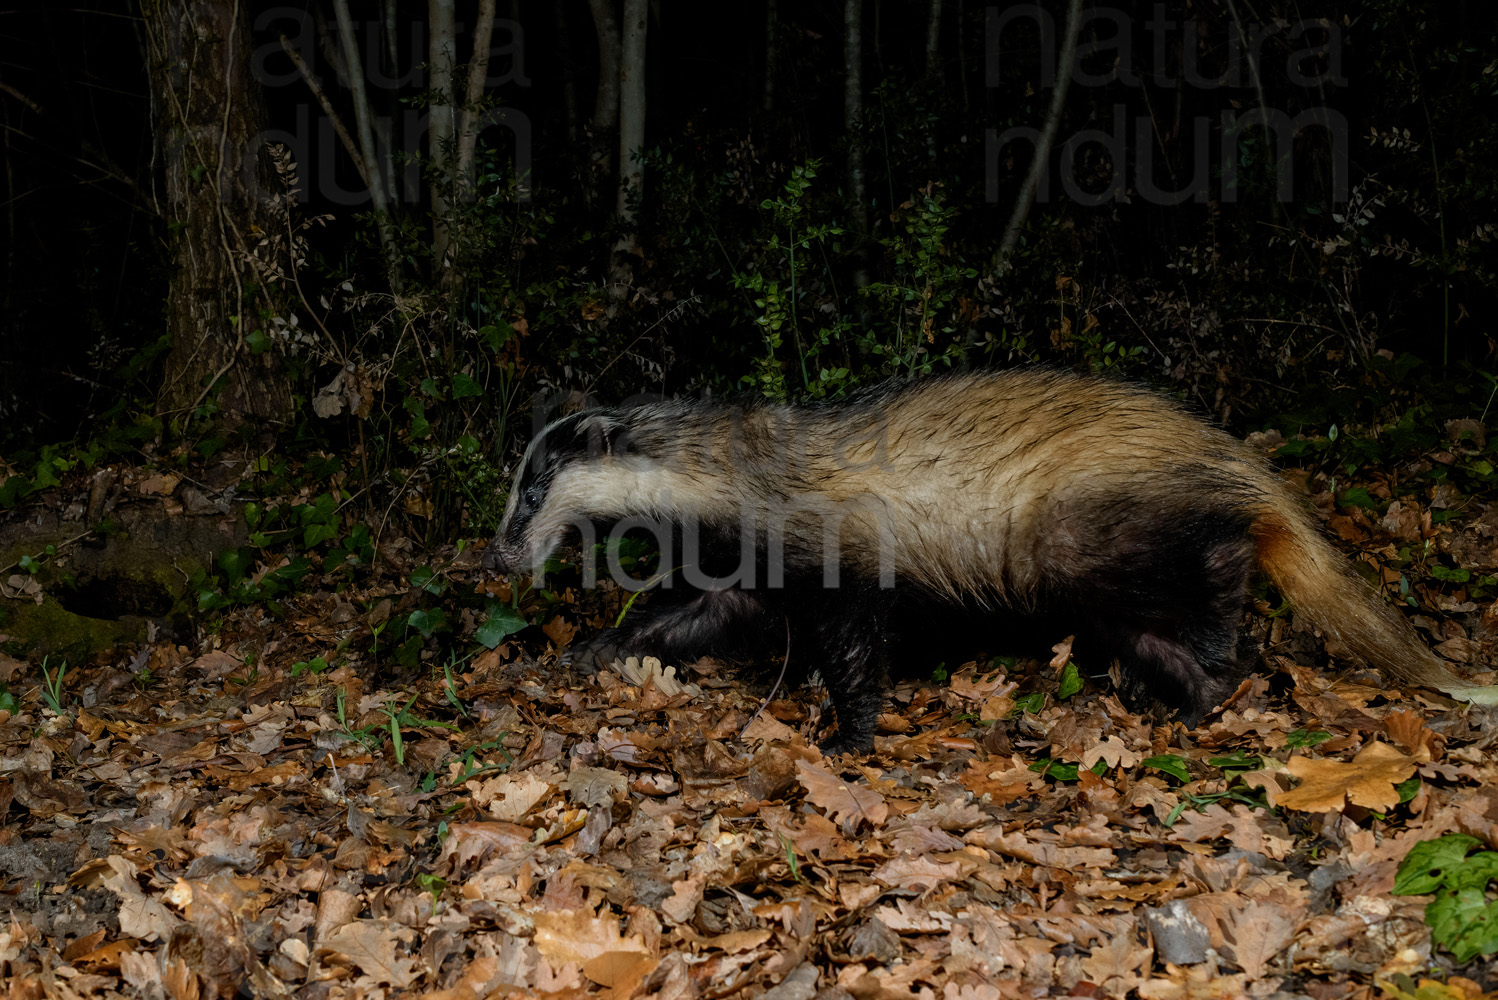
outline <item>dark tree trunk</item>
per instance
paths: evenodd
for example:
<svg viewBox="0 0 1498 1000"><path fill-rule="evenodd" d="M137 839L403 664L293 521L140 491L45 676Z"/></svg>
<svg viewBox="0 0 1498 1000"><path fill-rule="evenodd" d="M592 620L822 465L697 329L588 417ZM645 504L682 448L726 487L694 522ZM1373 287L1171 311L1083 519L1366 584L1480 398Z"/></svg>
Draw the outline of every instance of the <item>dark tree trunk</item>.
<svg viewBox="0 0 1498 1000"><path fill-rule="evenodd" d="M777 0L768 0L766 7L766 26L764 80L762 110L766 113L773 111L774 101L775 72L777 53L778 14Z"/></svg>
<svg viewBox="0 0 1498 1000"><path fill-rule="evenodd" d="M845 64L845 132L848 142L847 170L848 202L856 244L854 282L858 288L868 284L867 252L868 216L865 201L865 169L862 137L858 134L862 112L861 70L862 66L862 0L846 0L844 24L845 28L844 50Z"/></svg>
<svg viewBox="0 0 1498 1000"><path fill-rule="evenodd" d="M576 68L574 64L572 50L568 40L569 28L565 4L554 4L553 10L558 46L559 60L563 68L562 75L562 99L568 145L575 148L579 140L577 91L576 82Z"/></svg>
<svg viewBox="0 0 1498 1000"><path fill-rule="evenodd" d="M456 131L456 108L454 104L456 53L456 0L428 0L429 59L429 88L433 95L429 110L431 124L428 137L432 176L430 191L434 229L434 280L441 279L451 236L450 228L449 201L453 186L454 167L457 157L454 142Z"/></svg>
<svg viewBox="0 0 1498 1000"><path fill-rule="evenodd" d="M643 194L645 179L644 164L635 159L644 147L646 96L646 45L648 6L646 0L625 0L622 21L622 41L619 64L620 71L618 124L619 132L617 217L624 232L615 246L610 273L613 295L625 296L631 278L630 257L638 242L636 229L636 207Z"/></svg>
<svg viewBox="0 0 1498 1000"><path fill-rule="evenodd" d="M618 22L614 15L612 0L589 0L599 49L597 86L590 133L590 175L586 190L589 205L593 203L611 175L611 161L619 120L621 38Z"/></svg>
<svg viewBox="0 0 1498 1000"><path fill-rule="evenodd" d="M167 298L166 323L172 341L157 407L179 429L185 429L202 403L212 400L221 419L233 426L245 422L286 423L292 414L289 382L274 350L251 356L244 337L259 326L259 306L264 304L248 280L245 259L272 223L268 202L279 186L260 138L265 124L259 84L250 73L250 41L243 11L235 0L143 0L141 8L149 46L154 138L163 172L164 214L171 228L172 278Z"/></svg>

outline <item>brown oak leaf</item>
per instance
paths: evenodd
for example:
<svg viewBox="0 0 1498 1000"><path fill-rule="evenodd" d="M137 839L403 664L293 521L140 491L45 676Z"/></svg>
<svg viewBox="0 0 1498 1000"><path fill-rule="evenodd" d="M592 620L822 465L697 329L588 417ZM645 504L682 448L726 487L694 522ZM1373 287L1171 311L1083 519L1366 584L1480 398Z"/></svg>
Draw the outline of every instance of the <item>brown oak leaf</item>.
<svg viewBox="0 0 1498 1000"><path fill-rule="evenodd" d="M1275 805L1302 811L1321 812L1341 809L1347 803L1375 810L1387 810L1399 802L1399 794L1394 786L1410 778L1421 761L1400 752L1389 743L1375 742L1365 747L1351 762L1293 756L1286 764L1288 772L1303 780L1295 789L1275 796Z"/></svg>
<svg viewBox="0 0 1498 1000"><path fill-rule="evenodd" d="M874 828L882 827L888 816L889 808L883 795L865 785L851 783L822 767L802 761L797 761L798 778L807 791L807 800L846 829L854 827L861 821L866 821Z"/></svg>

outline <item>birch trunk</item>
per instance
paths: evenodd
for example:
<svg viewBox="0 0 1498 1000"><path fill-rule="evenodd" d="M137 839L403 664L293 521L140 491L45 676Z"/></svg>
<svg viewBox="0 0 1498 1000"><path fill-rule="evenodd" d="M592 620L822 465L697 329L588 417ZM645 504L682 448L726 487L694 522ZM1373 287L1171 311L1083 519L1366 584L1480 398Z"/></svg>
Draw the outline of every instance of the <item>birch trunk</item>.
<svg viewBox="0 0 1498 1000"><path fill-rule="evenodd" d="M925 56L927 77L934 80L940 74L939 51L939 46L942 16L943 0L930 0Z"/></svg>
<svg viewBox="0 0 1498 1000"><path fill-rule="evenodd" d="M471 200L473 194L474 162L479 124L482 114L480 109L484 94L496 8L496 0L480 0L474 34L473 53L469 64L466 85L463 97L462 127L459 134L455 171L464 199Z"/></svg>
<svg viewBox="0 0 1498 1000"><path fill-rule="evenodd" d="M379 155L375 139L375 129L368 97L367 82L347 0L334 0L340 42L349 89L354 101L356 124L360 147L367 171L367 181L382 247L386 258L387 276L393 290L400 291L401 283L398 249L395 242L386 183L387 178L385 159Z"/></svg>

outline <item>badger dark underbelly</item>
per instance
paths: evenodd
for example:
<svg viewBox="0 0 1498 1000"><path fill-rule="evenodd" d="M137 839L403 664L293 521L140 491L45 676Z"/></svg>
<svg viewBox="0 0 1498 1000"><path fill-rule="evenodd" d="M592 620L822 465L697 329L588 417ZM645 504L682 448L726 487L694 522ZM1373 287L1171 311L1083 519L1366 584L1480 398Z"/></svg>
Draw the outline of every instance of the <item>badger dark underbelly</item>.
<svg viewBox="0 0 1498 1000"><path fill-rule="evenodd" d="M796 674L819 671L836 712L838 733L822 745L828 753L871 749L891 637L918 643L936 625L948 637L953 624L965 621L980 635L982 629L1009 626L1016 616L1041 617L1081 637L1081 649L1097 654L1094 663L1119 658L1134 693L1151 695L1192 725L1231 691L1243 673L1238 652L1239 622L1253 559L1247 519L1210 516L1175 533L1160 532L1149 544L1129 536L1109 557L1098 551L1065 570L1056 568L1015 607L986 595L960 599L897 575L891 588L854 565L840 565L836 586L829 586L822 568L771 567L760 549L756 573L747 574L738 559L741 539L736 533L707 542L695 586L678 573L621 627L600 638L599 647L610 653L654 654L666 662L689 662L706 655L728 658L779 658L788 646ZM702 589L704 575L726 584L722 589ZM727 582L751 575L759 585Z"/></svg>

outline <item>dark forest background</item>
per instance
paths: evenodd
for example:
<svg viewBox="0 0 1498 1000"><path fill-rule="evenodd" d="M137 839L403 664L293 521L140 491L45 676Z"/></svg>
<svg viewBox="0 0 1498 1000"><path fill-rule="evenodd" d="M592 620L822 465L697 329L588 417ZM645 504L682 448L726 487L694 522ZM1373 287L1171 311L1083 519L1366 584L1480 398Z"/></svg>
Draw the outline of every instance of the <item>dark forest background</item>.
<svg viewBox="0 0 1498 1000"><path fill-rule="evenodd" d="M330 455L369 496L423 518L433 537L487 524L536 405L655 392L825 397L889 376L1036 361L1117 372L1158 385L1240 432L1266 425L1336 441L1336 425L1401 426L1485 413L1493 391L1498 154L1498 25L1487 3L1368 1L990 5L952 0L727 4L656 2L254 2L162 0L134 5L43 5L5 15L0 97L5 152L0 375L0 503L13 506L66 470L117 455L189 461L223 451ZM1032 190L1026 183L1039 145L1046 154Z"/></svg>

